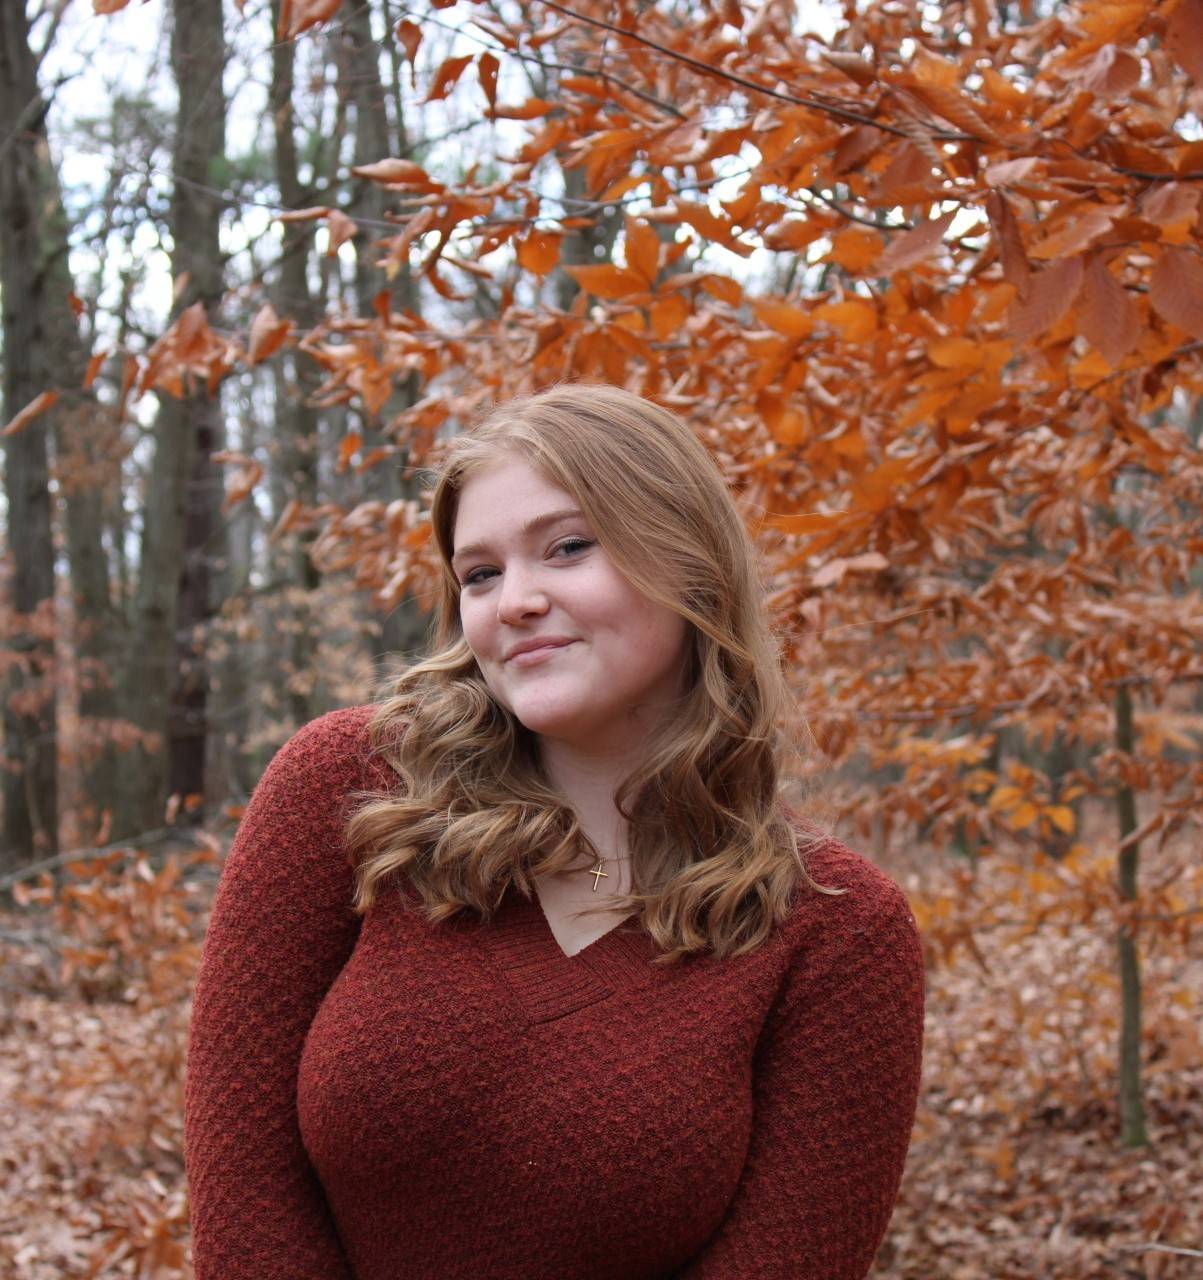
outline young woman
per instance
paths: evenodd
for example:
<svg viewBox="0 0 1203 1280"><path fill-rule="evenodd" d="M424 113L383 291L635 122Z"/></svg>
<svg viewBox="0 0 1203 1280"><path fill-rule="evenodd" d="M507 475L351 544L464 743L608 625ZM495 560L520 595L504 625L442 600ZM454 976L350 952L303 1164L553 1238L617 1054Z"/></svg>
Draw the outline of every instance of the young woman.
<svg viewBox="0 0 1203 1280"><path fill-rule="evenodd" d="M404 672L384 702L330 713L304 727L278 752L253 794L221 877L196 988L186 1090L186 1151L197 1280L840 1280L867 1274L895 1204L916 1104L922 1043L923 971L919 937L902 891L862 857L793 814L782 801L789 707L751 543L715 463L687 426L663 409L615 388L569 385L505 404L452 444L433 499L432 524L445 575L434 651Z"/></svg>

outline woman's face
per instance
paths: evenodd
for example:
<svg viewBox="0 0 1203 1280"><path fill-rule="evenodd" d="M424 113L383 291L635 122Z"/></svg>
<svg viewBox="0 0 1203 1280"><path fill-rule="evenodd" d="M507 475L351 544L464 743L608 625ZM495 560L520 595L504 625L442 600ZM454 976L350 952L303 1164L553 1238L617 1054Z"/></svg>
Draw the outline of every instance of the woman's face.
<svg viewBox="0 0 1203 1280"><path fill-rule="evenodd" d="M685 664L687 623L673 611L643 596L622 576L598 542L573 497L520 457L508 454L471 472L461 490L453 532L453 569L461 585L460 616L464 635L492 694L530 731L590 755L635 750L670 700L681 695ZM514 651L533 642L547 642L523 654Z"/></svg>

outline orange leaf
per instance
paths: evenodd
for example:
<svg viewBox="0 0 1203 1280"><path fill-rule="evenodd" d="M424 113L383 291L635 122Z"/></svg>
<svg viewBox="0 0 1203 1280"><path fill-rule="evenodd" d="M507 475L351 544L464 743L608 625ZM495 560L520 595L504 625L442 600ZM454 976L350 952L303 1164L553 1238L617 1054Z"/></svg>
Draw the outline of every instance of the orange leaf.
<svg viewBox="0 0 1203 1280"><path fill-rule="evenodd" d="M280 320L271 303L263 305L256 315L250 328L248 358L251 365L257 364L271 355L282 346L292 327L290 320Z"/></svg>
<svg viewBox="0 0 1203 1280"><path fill-rule="evenodd" d="M634 294L647 292L646 284L640 275L633 271L607 264L592 266L573 266L564 268L586 291L600 298L611 299L622 299Z"/></svg>
<svg viewBox="0 0 1203 1280"><path fill-rule="evenodd" d="M523 239L516 242L516 254L519 264L525 269L539 276L545 275L555 267L559 260L560 255L561 235L555 232L543 232L532 230Z"/></svg>
<svg viewBox="0 0 1203 1280"><path fill-rule="evenodd" d="M1079 331L1114 369L1136 345L1141 335L1140 314L1132 298L1097 256L1093 256L1085 271L1080 298Z"/></svg>
<svg viewBox="0 0 1203 1280"><path fill-rule="evenodd" d="M1054 325L1070 307L1079 289L1082 273L1082 262L1080 257L1060 259L1031 277L1026 297L1015 302L1010 311L1010 334L1015 342L1022 343L1038 337Z"/></svg>
<svg viewBox="0 0 1203 1280"><path fill-rule="evenodd" d="M955 217L954 213L948 213L911 229L893 239L882 254L875 267L875 273L887 276L898 270L913 266L932 254L942 242L943 236Z"/></svg>
<svg viewBox="0 0 1203 1280"><path fill-rule="evenodd" d="M649 289L653 286L658 272L661 243L654 229L645 221L627 216L625 227L625 254L629 268L640 275Z"/></svg>
<svg viewBox="0 0 1203 1280"><path fill-rule="evenodd" d="M839 232L833 237L831 250L827 258L854 274L865 271L873 265L882 253L884 243L881 234L875 230L856 227L852 227Z"/></svg>
<svg viewBox="0 0 1203 1280"><path fill-rule="evenodd" d="M981 365L984 357L984 351L981 343L967 339L954 337L934 340L928 344L928 355L933 364L943 368L976 368Z"/></svg>
<svg viewBox="0 0 1203 1280"><path fill-rule="evenodd" d="M1198 256L1181 249L1171 248L1165 251L1151 274L1149 285L1149 301L1162 318L1184 330L1196 339L1203 339L1203 265Z"/></svg>
<svg viewBox="0 0 1203 1280"><path fill-rule="evenodd" d="M465 68L474 59L472 54L446 58L439 67L425 100L427 102L445 98L457 81Z"/></svg>
<svg viewBox="0 0 1203 1280"><path fill-rule="evenodd" d="M84 390L90 389L109 354L108 350L102 350L95 353L90 359L81 385Z"/></svg>
<svg viewBox="0 0 1203 1280"><path fill-rule="evenodd" d="M341 0L291 0L288 14L281 13L282 20L287 16L287 27L283 38L290 39L333 17L341 5Z"/></svg>
<svg viewBox="0 0 1203 1280"><path fill-rule="evenodd" d="M867 300L854 298L840 302L823 304L813 310L814 319L826 322L837 328L845 340L852 342L865 342L875 333L877 326L877 309Z"/></svg>
<svg viewBox="0 0 1203 1280"><path fill-rule="evenodd" d="M491 109L496 107L496 93L499 64L498 58L492 52L485 52L479 56L477 69L480 83Z"/></svg>
<svg viewBox="0 0 1203 1280"><path fill-rule="evenodd" d="M770 299L757 299L752 301L752 310L761 323L791 338L800 339L809 336L814 328L814 321L809 313L802 309L783 302Z"/></svg>
<svg viewBox="0 0 1203 1280"><path fill-rule="evenodd" d="M651 325L658 339L666 340L677 334L688 319L691 313L690 306L686 299L679 294L673 294L658 299L652 303L649 309Z"/></svg>
<svg viewBox="0 0 1203 1280"><path fill-rule="evenodd" d="M1199 87L1203 87L1203 0L1183 0L1175 10L1167 25L1165 43L1173 57Z"/></svg>
<svg viewBox="0 0 1203 1280"><path fill-rule="evenodd" d="M56 391L46 391L39 394L28 404L0 431L0 435L8 436L16 433L23 429L34 419L49 409L57 402L60 394Z"/></svg>
<svg viewBox="0 0 1203 1280"><path fill-rule="evenodd" d="M101 15L106 15L115 13L126 7L130 0L93 0L93 8L94 14Z"/></svg>
<svg viewBox="0 0 1203 1280"><path fill-rule="evenodd" d="M422 38L422 32L419 25L408 19L401 19L395 27L395 35L404 48L409 61L413 63Z"/></svg>
<svg viewBox="0 0 1203 1280"><path fill-rule="evenodd" d="M340 443L338 458L335 469L337 475L345 472L353 456L360 448L363 442L361 434L357 432L349 432Z"/></svg>

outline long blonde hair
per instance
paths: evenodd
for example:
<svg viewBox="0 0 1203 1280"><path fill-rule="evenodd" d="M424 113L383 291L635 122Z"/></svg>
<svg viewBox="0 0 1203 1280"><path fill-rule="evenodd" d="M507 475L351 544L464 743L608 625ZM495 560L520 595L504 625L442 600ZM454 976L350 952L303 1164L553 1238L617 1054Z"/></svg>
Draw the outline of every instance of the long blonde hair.
<svg viewBox="0 0 1203 1280"><path fill-rule="evenodd" d="M639 592L682 616L690 633L687 691L676 717L650 738L641 766L623 780L614 798L627 823L632 893L609 899L608 906L636 912L667 964L703 950L725 959L757 949L786 916L798 887L825 892L805 868L805 851L825 833L793 813L782 794L782 764L793 741L786 723L791 702L768 617L755 549L715 462L688 426L665 409L617 387L571 383L505 402L451 442L432 499L431 522L443 569L440 607L432 652L397 675L368 726L372 748L401 778L399 793L372 792L347 822L346 838L356 864L355 911L366 912L388 876L403 876L433 923L470 909L487 922L511 884L529 898L536 879L599 857L572 808L540 770L536 737L491 695L460 628L458 580L450 567L457 502L466 478L478 467L506 456L519 456L575 498L606 555Z"/></svg>

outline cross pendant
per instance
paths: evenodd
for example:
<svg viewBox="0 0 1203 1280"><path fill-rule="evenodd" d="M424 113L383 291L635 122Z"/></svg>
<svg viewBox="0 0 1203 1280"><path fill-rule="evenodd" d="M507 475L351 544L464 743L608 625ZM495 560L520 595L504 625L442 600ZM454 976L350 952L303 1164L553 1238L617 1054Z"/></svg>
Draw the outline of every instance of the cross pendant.
<svg viewBox="0 0 1203 1280"><path fill-rule="evenodd" d="M602 869L604 866L604 861L600 861L597 867L588 873L595 876L594 884L592 888L595 893L599 880L602 877L609 878L607 873Z"/></svg>

